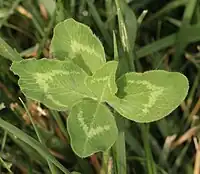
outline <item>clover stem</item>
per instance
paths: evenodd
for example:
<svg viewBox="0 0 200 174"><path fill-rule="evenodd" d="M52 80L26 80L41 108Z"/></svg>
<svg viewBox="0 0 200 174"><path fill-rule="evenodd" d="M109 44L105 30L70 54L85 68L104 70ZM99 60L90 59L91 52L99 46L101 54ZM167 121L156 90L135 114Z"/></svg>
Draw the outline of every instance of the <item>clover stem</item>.
<svg viewBox="0 0 200 174"><path fill-rule="evenodd" d="M155 174L157 173L154 161L153 160L152 154L149 141L149 126L151 125L147 124L142 124L141 126L142 136L144 147L146 158L146 162L148 173L149 174Z"/></svg>
<svg viewBox="0 0 200 174"><path fill-rule="evenodd" d="M125 126L125 122L126 120L117 113L116 112L114 113L118 127L119 132L117 140L113 146L112 149L113 162L114 172L116 174L122 174L120 173L126 174L127 172L126 155L125 138L125 132L124 130Z"/></svg>
<svg viewBox="0 0 200 174"><path fill-rule="evenodd" d="M110 150L107 150L107 151L103 153L102 166L100 172L100 174L109 174L109 171L108 173L109 170L108 171L109 168L109 162L110 154Z"/></svg>

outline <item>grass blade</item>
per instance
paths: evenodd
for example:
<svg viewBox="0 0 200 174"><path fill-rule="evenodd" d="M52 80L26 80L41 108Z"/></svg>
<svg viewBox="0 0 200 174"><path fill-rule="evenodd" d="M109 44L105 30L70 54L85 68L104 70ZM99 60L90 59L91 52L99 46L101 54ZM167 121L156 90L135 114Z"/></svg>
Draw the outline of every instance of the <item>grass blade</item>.
<svg viewBox="0 0 200 174"><path fill-rule="evenodd" d="M124 129L125 119L121 117L121 116L116 113L115 114L119 130L117 141L115 143L112 148L113 159L114 163L114 174L126 174L127 172L126 154L125 139L125 133L123 129Z"/></svg>
<svg viewBox="0 0 200 174"><path fill-rule="evenodd" d="M12 164L5 162L4 161L0 156L0 164L6 169L7 169L8 172L12 174L13 174L13 173L10 168L11 168Z"/></svg>
<svg viewBox="0 0 200 174"><path fill-rule="evenodd" d="M162 16L166 13L167 13L172 10L184 5L189 1L187 0L177 0L173 1L169 3L161 9L146 20L144 22L142 25L143 26L149 25L151 22L158 18Z"/></svg>
<svg viewBox="0 0 200 174"><path fill-rule="evenodd" d="M49 160L50 161L62 171L66 174L70 174L70 172L61 164L55 158L55 157L50 154L47 149L33 138L28 135L16 127L0 118L0 127L12 134L14 135L21 140L29 145L39 153L44 158Z"/></svg>
<svg viewBox="0 0 200 174"><path fill-rule="evenodd" d="M114 115L116 119L118 126L119 132L117 140L113 146L112 149L112 153L114 164L114 173L116 174L121 173L126 174L127 170L126 159L126 154L125 137L124 127L125 121L117 112L114 112ZM118 50L117 42L116 37L114 31L113 31L114 55L114 59L119 61L120 62L121 59L119 59ZM117 78L121 75L122 71L120 69L121 63L119 63L118 68L119 74L118 73L116 74ZM127 70L128 72L128 67ZM124 60L126 60L125 58Z"/></svg>
<svg viewBox="0 0 200 174"><path fill-rule="evenodd" d="M14 50L0 37L0 55L12 61L18 61L22 60L22 59L18 53Z"/></svg>
<svg viewBox="0 0 200 174"><path fill-rule="evenodd" d="M94 5L91 0L86 0L87 4L88 2L89 9L97 25L103 36L105 40L105 41L110 48L112 48L112 40L108 32L105 28L105 26L100 17L95 6Z"/></svg>
<svg viewBox="0 0 200 174"><path fill-rule="evenodd" d="M148 45L141 48L136 51L136 54L138 59L146 56L153 53L154 52L156 52L168 47L174 45L176 41L176 37L177 33L167 36ZM196 24L189 27L188 26L187 33L187 37L188 43L193 42L199 41L200 39L199 30L200 32L200 24Z"/></svg>
<svg viewBox="0 0 200 174"><path fill-rule="evenodd" d="M188 43L188 36L187 38L188 30L189 25L190 27L190 23L191 21L193 16L194 10L197 4L197 0L190 0L186 5L185 9L181 26L179 31L176 37L176 45L175 49L176 51L172 61L172 68L178 68L181 63L181 56Z"/></svg>
<svg viewBox="0 0 200 174"><path fill-rule="evenodd" d="M21 102L26 111L29 118L33 126L39 141L39 142L45 146L44 140L43 139L39 131L32 118L32 117L29 112L28 109L25 104L21 98L18 99L21 101ZM54 174L58 173L58 172L55 166L47 159L47 162L50 170L52 174Z"/></svg>
<svg viewBox="0 0 200 174"><path fill-rule="evenodd" d="M9 10L8 15L7 16L3 18L4 19L0 21L0 30L4 24L8 19L10 16L11 14L12 16L12 14L22 0L17 0L15 1L14 1L10 9Z"/></svg>
<svg viewBox="0 0 200 174"><path fill-rule="evenodd" d="M141 124L142 138L143 138L144 148L146 156L146 161L148 174L156 174L157 172L156 167L154 163L151 150L149 142L149 126L151 125L147 124L143 124L142 126Z"/></svg>
<svg viewBox="0 0 200 174"><path fill-rule="evenodd" d="M135 67L133 61L133 56L131 47L129 39L128 34L127 28L122 14L122 8L119 0L115 0L116 5L117 9L117 14L118 18L119 28L120 36L123 49L127 58L127 63L129 68L130 69L128 70L135 71Z"/></svg>

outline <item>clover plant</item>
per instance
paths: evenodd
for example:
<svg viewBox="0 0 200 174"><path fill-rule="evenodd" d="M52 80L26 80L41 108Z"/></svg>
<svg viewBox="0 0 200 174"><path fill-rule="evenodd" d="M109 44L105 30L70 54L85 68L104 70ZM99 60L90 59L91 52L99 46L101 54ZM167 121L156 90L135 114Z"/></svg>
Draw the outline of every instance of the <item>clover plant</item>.
<svg viewBox="0 0 200 174"><path fill-rule="evenodd" d="M113 109L123 117L136 122L145 123L159 120L167 115L180 105L187 95L188 89L188 81L185 76L177 72L169 72L162 70L154 70L141 73L132 72L126 73L116 80L116 72L118 65L117 61L106 61L104 49L99 39L94 35L89 27L72 19L68 19L56 25L50 49L54 59L43 58L39 60L35 59L31 59L19 61L14 61L10 69L19 76L19 85L23 93L29 98L39 101L51 109L59 111L70 111L67 120L67 129L70 136L71 146L74 152L81 157L86 157L96 152L105 151L111 147L117 139L118 131L113 113Z"/></svg>

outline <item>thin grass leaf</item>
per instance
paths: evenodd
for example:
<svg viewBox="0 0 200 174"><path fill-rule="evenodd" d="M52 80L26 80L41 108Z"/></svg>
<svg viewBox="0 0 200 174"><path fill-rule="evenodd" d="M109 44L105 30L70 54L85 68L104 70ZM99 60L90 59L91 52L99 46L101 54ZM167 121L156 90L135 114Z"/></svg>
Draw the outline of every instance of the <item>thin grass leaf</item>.
<svg viewBox="0 0 200 174"><path fill-rule="evenodd" d="M63 0L58 0L56 3L56 23L58 23L64 21L66 18L66 12L65 14L66 11L64 7Z"/></svg>
<svg viewBox="0 0 200 174"><path fill-rule="evenodd" d="M54 14L54 12L56 8L56 4L54 0L39 0L39 2L43 4L50 15L51 16L55 15Z"/></svg>
<svg viewBox="0 0 200 174"><path fill-rule="evenodd" d="M154 162L150 146L149 141L149 126L151 125L147 124L142 124L141 127L142 131L142 135L144 146L145 153L146 157L146 163L148 174L157 174L157 171L156 166Z"/></svg>
<svg viewBox="0 0 200 174"><path fill-rule="evenodd" d="M24 154L26 154L28 157L34 161L37 161L39 164L44 165L46 166L47 164L46 158L42 158L44 157L40 155L35 149L31 147L26 143L25 142L20 140L21 139L16 138L16 136L12 134L8 133L9 136L13 142L23 150Z"/></svg>
<svg viewBox="0 0 200 174"><path fill-rule="evenodd" d="M21 140L29 145L39 153L44 158L49 160L50 161L62 171L66 174L70 174L70 173L61 163L56 160L54 156L52 156L46 148L34 139L25 133L21 131L21 130L7 122L0 118L0 127L12 134L14 135Z"/></svg>
<svg viewBox="0 0 200 174"><path fill-rule="evenodd" d="M22 60L21 56L14 50L0 37L0 55L12 61L18 61Z"/></svg>
<svg viewBox="0 0 200 174"><path fill-rule="evenodd" d="M188 27L189 27L193 16L194 10L196 7L198 0L191 0L186 4L182 22L179 32L177 33L175 45L175 49L176 51L174 56L173 57L171 65L173 69L174 68L179 67L180 63L181 65L182 59L181 61L181 56L188 43L188 36L187 38L188 32Z"/></svg>
<svg viewBox="0 0 200 174"><path fill-rule="evenodd" d="M45 145L42 135L41 136L40 132L34 122L31 115L30 116L30 111L29 113L28 109L25 104L21 98L19 98L20 101L25 109L30 120L34 128L36 134L40 143L45 146ZM47 159L47 161L49 168L51 172L51 174L55 174L59 173L59 172L53 164Z"/></svg>
<svg viewBox="0 0 200 174"><path fill-rule="evenodd" d="M124 60L127 64L129 68L129 71L134 71L135 69L134 63L133 62L133 58L134 58L132 53L131 44L129 40L128 34L127 27L125 23L122 11L122 7L120 6L122 6L119 0L115 0L116 5L117 9L118 22L120 35L122 46L126 56L125 58L128 60ZM134 32L136 32L135 30ZM120 64L121 66L121 63Z"/></svg>
<svg viewBox="0 0 200 174"><path fill-rule="evenodd" d="M113 45L114 51L114 60L118 61L119 60L118 49L117 44L116 35L114 31L113 32L113 41L114 47Z"/></svg>
<svg viewBox="0 0 200 174"><path fill-rule="evenodd" d="M11 7L8 12L8 14L3 18L4 19L0 21L0 30L4 24L14 12L14 11L22 0L15 0L17 1L13 1L13 3Z"/></svg>
<svg viewBox="0 0 200 174"><path fill-rule="evenodd" d="M111 37L109 33L106 29L104 24L101 19L100 16L97 11L98 11L94 5L92 1L93 0L86 0L86 1L88 4L90 12L92 15L96 23L104 38L105 38L105 42L106 42L110 49L112 49L112 41Z"/></svg>
<svg viewBox="0 0 200 174"><path fill-rule="evenodd" d="M114 111L114 115L116 119L117 124L119 129L118 137L117 140L113 146L111 152L112 150L112 154L114 163L114 173L126 173L127 169L126 160L126 152L125 139L125 135L124 128L120 128L124 126L124 120L118 113ZM114 52L114 59L120 61L118 53L118 48L116 38L116 36L113 30L113 34ZM123 72L124 71L120 70L120 66L118 64L118 69L116 74L116 78L118 78Z"/></svg>
<svg viewBox="0 0 200 174"><path fill-rule="evenodd" d="M170 46L174 45L176 41L176 33L169 36L167 36L148 45L141 48L136 51L137 58L139 59L148 55L154 52L159 51ZM200 32L200 25L198 24L194 24L196 25L189 26L187 30L187 37L188 43L199 41L200 39L199 30Z"/></svg>
<svg viewBox="0 0 200 174"><path fill-rule="evenodd" d="M173 10L181 6L185 5L188 1L189 0L176 0L171 2L170 2L161 9L154 14L153 14L146 20L141 24L144 26L145 26L149 24L153 21L161 17L166 13L168 13Z"/></svg>

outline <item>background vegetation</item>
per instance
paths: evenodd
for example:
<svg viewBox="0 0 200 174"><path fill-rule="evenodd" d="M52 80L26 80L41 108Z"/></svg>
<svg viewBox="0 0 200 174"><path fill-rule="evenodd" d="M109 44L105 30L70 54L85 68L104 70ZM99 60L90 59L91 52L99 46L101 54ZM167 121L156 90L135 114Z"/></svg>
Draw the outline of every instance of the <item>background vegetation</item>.
<svg viewBox="0 0 200 174"><path fill-rule="evenodd" d="M18 78L9 69L11 62L0 55L0 117L7 122L0 122L8 129L0 129L0 173L20 173L29 174L50 173L45 156L37 153L35 143L31 146L7 131L9 128L17 132L13 127L9 127L8 122L25 132L20 136L25 137L29 135L37 139L36 135L29 116L31 114L34 124L43 136L43 140L52 155L70 171L78 171L85 174L90 174L99 173L104 174L114 166L119 166L120 170L119 174L124 174L126 170L128 174L157 173L165 174L167 173L174 174L178 173L185 174L200 174L200 148L199 133L200 127L199 123L200 93L200 48L199 44L200 38L200 2L196 0L124 0L120 8L126 20L127 29L130 42L134 42L136 27L137 31L136 41L131 58L135 58L136 71L141 72L154 69L162 69L170 71L177 71L184 74L188 77L190 85L190 91L185 101L177 109L164 119L150 124L150 128L149 135L142 135L140 125L133 122L128 122L125 128L126 153L123 147L117 147L121 155L118 159L123 159L126 155L126 165L108 155L99 153L92 156L86 159L81 159L74 155L69 145L69 141L68 136L65 131L65 123L66 113L53 111L31 100L25 98L17 86ZM38 58L47 57L52 57L49 53L49 46L52 36L54 26L59 22L71 17L90 26L94 32L100 39L104 45L108 60L112 59L114 54L113 43L113 31L115 32L119 50L122 50L119 33L116 6L114 0L57 0L57 2L50 0L0 0L0 37L6 41L9 45L17 50L25 59L34 57ZM149 169L148 159L155 167L157 171ZM135 25L134 16L133 12L136 14L138 26ZM25 102L26 108L18 98L21 97ZM119 57L127 56L123 52L119 52ZM50 169L56 173L61 173L58 169ZM142 138L142 136L146 136L146 144ZM150 148L143 145L148 144ZM108 164L104 163L108 160Z"/></svg>

